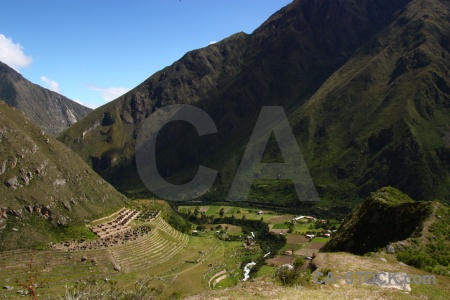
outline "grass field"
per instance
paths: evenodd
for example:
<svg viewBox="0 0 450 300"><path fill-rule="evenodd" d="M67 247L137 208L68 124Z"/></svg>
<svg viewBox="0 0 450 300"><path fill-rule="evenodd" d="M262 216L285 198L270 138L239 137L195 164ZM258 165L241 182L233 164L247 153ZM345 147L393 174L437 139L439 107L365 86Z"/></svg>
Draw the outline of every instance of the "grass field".
<svg viewBox="0 0 450 300"><path fill-rule="evenodd" d="M18 291L24 289L17 286L16 281L26 282L28 275L30 259L33 255L33 271L38 274L37 282L45 282L45 286L38 289L38 293L43 297L60 295L65 292L65 286L74 286L76 282L95 282L95 286L102 286L105 278L117 284L117 288L128 290L135 290L135 283L139 280L148 281L149 287L162 288L162 299L169 298L174 293L185 296L203 292L208 286L208 279L218 270L225 269L233 273L234 277L227 278L219 283L222 287L235 285L243 273L239 268L241 260L245 255L241 246L241 242L223 242L215 238L213 232L207 232L202 236L193 236L189 237L173 229L161 218L157 218L149 223L154 229L147 235L119 246L115 246L105 249L69 252L53 250L31 251L25 250L4 252L0 253L0 286L11 286L13 290L1 289L2 298L11 298L22 297ZM229 231L235 233L241 232L241 227L229 225ZM122 268L119 272L114 270L114 263ZM79 227L71 230L80 231Z"/></svg>
<svg viewBox="0 0 450 300"><path fill-rule="evenodd" d="M288 229L289 227L289 225L282 223L276 223L278 224L274 224L272 228L275 229Z"/></svg>
<svg viewBox="0 0 450 300"><path fill-rule="evenodd" d="M238 235L242 234L242 228L239 226L227 224L207 224L205 226L207 230L207 231L211 229L209 228L214 228L214 229L219 225L222 227L222 231L223 230L229 234L234 235Z"/></svg>
<svg viewBox="0 0 450 300"><path fill-rule="evenodd" d="M223 207L224 211L224 216L230 216L234 215L236 218L240 218L244 217L250 220L260 220L262 217L265 222L274 224L279 223L284 223L284 222L292 219L292 217L287 215L279 214L275 212L266 210L261 210L253 208L244 208L233 206L222 206L212 205L210 206L198 206L200 212L205 212L206 215L210 216L219 217L219 212ZM182 213L187 213L189 209L193 212L197 206L179 206L178 211ZM259 211L263 211L263 214L258 214ZM280 218L282 219L277 219L277 217Z"/></svg>
<svg viewBox="0 0 450 300"><path fill-rule="evenodd" d="M314 238L313 238L312 242L317 243L325 243L329 241L331 239L327 237L316 237Z"/></svg>

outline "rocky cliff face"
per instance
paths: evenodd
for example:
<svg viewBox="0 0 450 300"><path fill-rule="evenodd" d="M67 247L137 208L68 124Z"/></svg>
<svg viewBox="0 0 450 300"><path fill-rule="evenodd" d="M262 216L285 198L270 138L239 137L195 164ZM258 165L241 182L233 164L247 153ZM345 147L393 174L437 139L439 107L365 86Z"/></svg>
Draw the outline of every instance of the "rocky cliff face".
<svg viewBox="0 0 450 300"><path fill-rule="evenodd" d="M21 75L0 61L0 99L23 112L37 125L50 135L55 136L65 129L74 124L83 117L89 113L91 109L83 106L57 93L41 87L30 82Z"/></svg>
<svg viewBox="0 0 450 300"><path fill-rule="evenodd" d="M34 246L51 241L53 230L68 225L82 225L84 221L99 217L121 207L127 203L127 199L101 178L75 153L37 127L21 112L0 101L0 250Z"/></svg>
<svg viewBox="0 0 450 300"><path fill-rule="evenodd" d="M365 197L382 186L393 185L415 198L426 199L437 197L450 198L450 168L448 135L450 99L449 52L450 31L447 25L450 17L449 2L436 0L386 1L303 0L294 2L276 13L250 35L240 33L208 47L189 52L174 64L156 73L127 94L95 111L60 135L59 139L76 151L105 178L119 188L128 192L144 191L134 164L135 140L143 120L160 107L176 103L192 104L205 110L215 121L219 133L200 139L192 129L176 124L169 125L160 132L157 156L158 167L166 179L176 184L190 180L200 164L219 170L219 176L209 195L210 199L222 199L226 196L262 106L272 105L283 106L320 195L329 199ZM273 202L294 203L296 199L293 187L282 180L262 183L256 182L249 200ZM275 143L266 150L268 161L275 161L278 154Z"/></svg>

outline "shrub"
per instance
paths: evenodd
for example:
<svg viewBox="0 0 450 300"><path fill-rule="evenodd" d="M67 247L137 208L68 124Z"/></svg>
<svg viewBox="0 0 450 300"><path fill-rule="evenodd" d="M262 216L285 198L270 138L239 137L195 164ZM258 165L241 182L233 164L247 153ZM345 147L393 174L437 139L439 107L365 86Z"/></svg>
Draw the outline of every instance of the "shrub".
<svg viewBox="0 0 450 300"><path fill-rule="evenodd" d="M398 260L412 266L419 268L424 268L427 266L433 267L437 264L436 260L430 257L425 253L416 249L408 248L405 250L397 252L396 256Z"/></svg>

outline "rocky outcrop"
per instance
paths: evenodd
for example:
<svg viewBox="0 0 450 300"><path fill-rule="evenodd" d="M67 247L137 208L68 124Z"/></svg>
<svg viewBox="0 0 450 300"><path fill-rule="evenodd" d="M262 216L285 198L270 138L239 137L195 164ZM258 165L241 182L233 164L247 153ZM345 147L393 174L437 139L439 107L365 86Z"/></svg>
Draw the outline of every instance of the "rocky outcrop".
<svg viewBox="0 0 450 300"><path fill-rule="evenodd" d="M384 248L391 243L404 240L412 236L419 235L422 231L424 222L433 213L432 202L415 202L408 197L397 190L389 187L390 188L383 188L374 193L365 200L361 206L353 210L346 218L343 223L327 244L320 250L323 252L349 252L355 254L362 254L379 249Z"/></svg>

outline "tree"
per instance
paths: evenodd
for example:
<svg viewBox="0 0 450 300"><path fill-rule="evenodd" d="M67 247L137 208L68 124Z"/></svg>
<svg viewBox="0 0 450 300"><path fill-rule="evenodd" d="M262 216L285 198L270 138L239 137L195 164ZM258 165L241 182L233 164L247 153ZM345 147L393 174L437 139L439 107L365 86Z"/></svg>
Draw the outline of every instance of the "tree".
<svg viewBox="0 0 450 300"><path fill-rule="evenodd" d="M200 222L204 224L207 223L208 223L208 218L205 213L202 213L201 215Z"/></svg>
<svg viewBox="0 0 450 300"><path fill-rule="evenodd" d="M305 263L305 261L303 257L298 257L300 258L296 258L293 264L295 269L295 270L299 270Z"/></svg>
<svg viewBox="0 0 450 300"><path fill-rule="evenodd" d="M199 207L197 205L194 210L194 214L195 218L197 218L200 211Z"/></svg>
<svg viewBox="0 0 450 300"><path fill-rule="evenodd" d="M292 233L294 232L294 225L295 224L291 223L289 225L289 231L287 232Z"/></svg>
<svg viewBox="0 0 450 300"><path fill-rule="evenodd" d="M224 208L221 208L219 212L220 219L221 218L223 218L224 214Z"/></svg>

